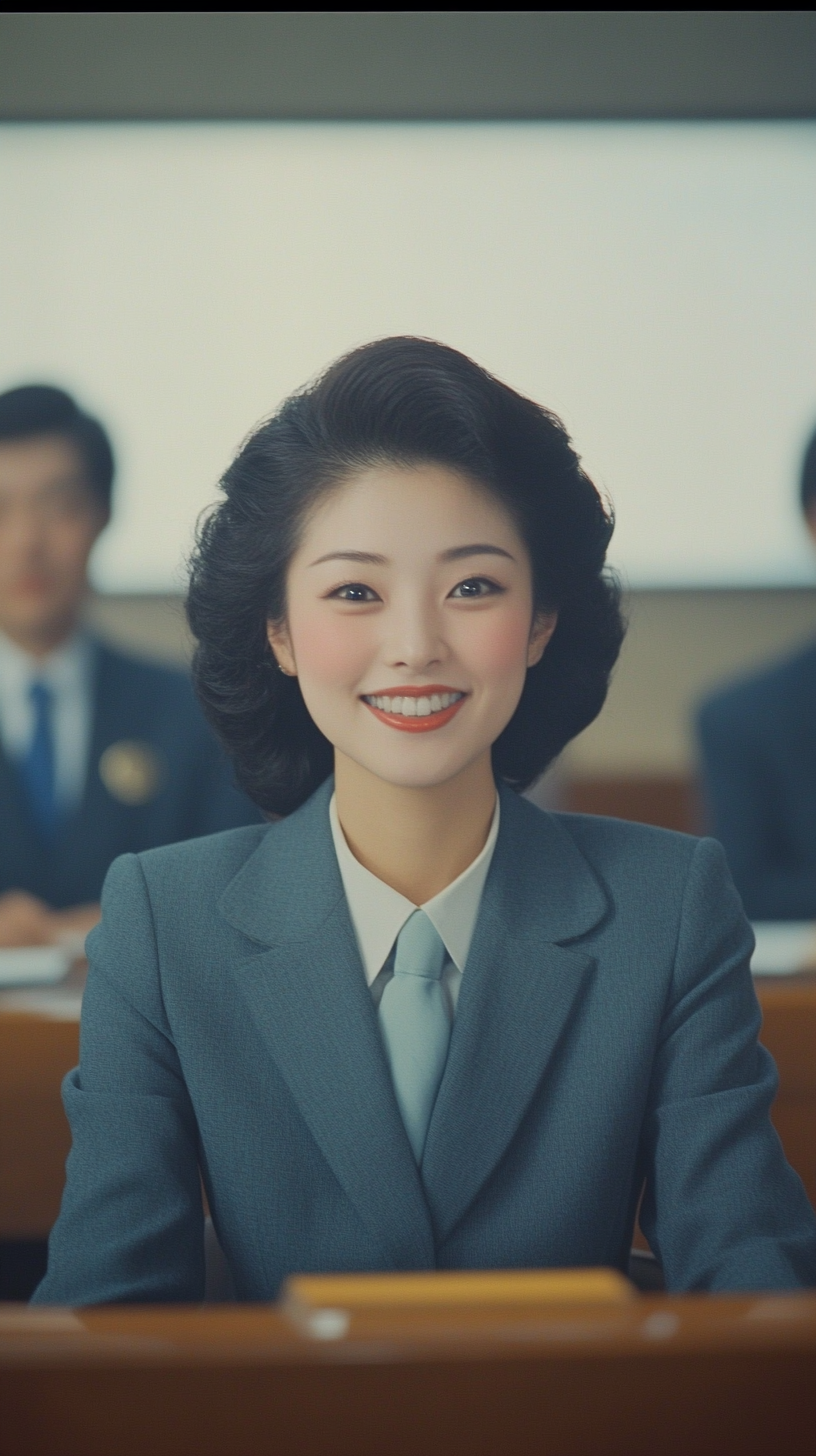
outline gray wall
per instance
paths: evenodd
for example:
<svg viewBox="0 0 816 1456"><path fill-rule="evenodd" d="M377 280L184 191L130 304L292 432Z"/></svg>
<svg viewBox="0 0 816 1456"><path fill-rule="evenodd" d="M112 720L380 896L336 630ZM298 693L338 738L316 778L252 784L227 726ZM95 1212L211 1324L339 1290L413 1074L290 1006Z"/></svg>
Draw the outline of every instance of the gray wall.
<svg viewBox="0 0 816 1456"><path fill-rule="evenodd" d="M387 12L246 12L6 13L0 16L0 119L314 118L722 117L810 116L816 111L816 14L812 11L477 11Z"/></svg>

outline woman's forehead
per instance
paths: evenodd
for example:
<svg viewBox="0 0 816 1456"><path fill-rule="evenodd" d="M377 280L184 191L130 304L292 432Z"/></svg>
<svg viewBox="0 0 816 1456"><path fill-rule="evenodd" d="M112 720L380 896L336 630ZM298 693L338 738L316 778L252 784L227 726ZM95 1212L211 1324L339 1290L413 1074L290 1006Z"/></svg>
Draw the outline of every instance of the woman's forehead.
<svg viewBox="0 0 816 1456"><path fill-rule="evenodd" d="M441 464L406 466L387 464L372 466L348 477L317 505L306 524L301 541L301 553L313 558L343 550L392 555L403 547L423 545L428 554L447 553L481 539L514 555L520 544L517 528L509 512L487 487Z"/></svg>

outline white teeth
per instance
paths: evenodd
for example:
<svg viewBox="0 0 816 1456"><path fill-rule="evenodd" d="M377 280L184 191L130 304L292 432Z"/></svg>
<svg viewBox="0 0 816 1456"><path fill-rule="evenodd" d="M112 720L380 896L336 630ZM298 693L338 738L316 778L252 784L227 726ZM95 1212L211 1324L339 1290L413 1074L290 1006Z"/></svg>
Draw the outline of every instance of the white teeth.
<svg viewBox="0 0 816 1456"><path fill-rule="evenodd" d="M419 716L423 717L442 711L460 700L464 695L458 691L417 697L378 695L366 696L364 700L379 710L387 713L409 717Z"/></svg>

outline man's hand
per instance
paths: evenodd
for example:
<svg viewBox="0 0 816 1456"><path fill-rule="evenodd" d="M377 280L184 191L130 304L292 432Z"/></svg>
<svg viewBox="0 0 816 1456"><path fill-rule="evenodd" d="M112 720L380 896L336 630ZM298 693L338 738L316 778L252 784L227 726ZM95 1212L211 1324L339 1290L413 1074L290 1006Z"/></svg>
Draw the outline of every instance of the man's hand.
<svg viewBox="0 0 816 1456"><path fill-rule="evenodd" d="M53 913L44 902L25 892L14 890L0 895L0 947L44 946L55 942Z"/></svg>
<svg viewBox="0 0 816 1456"><path fill-rule="evenodd" d="M0 895L0 948L39 946L67 943L81 955L81 943L88 932L100 919L99 904L86 904L55 912L44 902L26 892L14 890Z"/></svg>

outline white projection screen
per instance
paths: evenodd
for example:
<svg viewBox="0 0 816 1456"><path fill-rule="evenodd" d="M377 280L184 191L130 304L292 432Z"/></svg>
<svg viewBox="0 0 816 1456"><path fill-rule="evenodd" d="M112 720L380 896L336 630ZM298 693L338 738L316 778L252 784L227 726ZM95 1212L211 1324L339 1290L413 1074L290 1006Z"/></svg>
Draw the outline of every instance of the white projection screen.
<svg viewBox="0 0 816 1456"><path fill-rule="evenodd" d="M208 124L152 125L17 125L0 128L0 389L31 380L59 382L109 424L119 461L115 523L97 548L93 577L99 589L118 592L178 590L196 516L214 498L218 476L248 429L341 351L393 332L432 336L457 347L563 416L594 479L614 503L618 522L611 559L632 587L783 585L812 581L813 569L795 506L801 451L816 420L816 123Z"/></svg>

